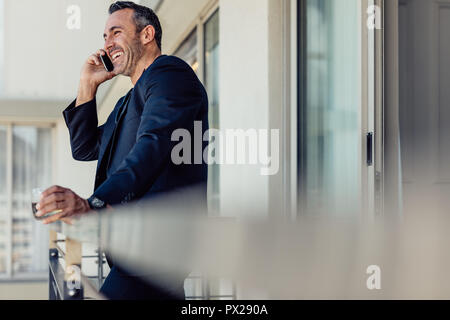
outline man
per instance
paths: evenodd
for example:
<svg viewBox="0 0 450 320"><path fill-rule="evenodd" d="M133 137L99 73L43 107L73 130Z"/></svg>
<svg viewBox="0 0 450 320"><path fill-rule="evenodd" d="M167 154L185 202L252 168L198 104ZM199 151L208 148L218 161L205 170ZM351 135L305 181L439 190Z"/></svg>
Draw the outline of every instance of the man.
<svg viewBox="0 0 450 320"><path fill-rule="evenodd" d="M151 9L128 1L119 1L111 5L104 33L105 47L89 57L82 69L77 99L63 113L70 133L72 154L75 159L81 161L98 161L94 192L90 199L83 199L69 189L53 186L45 191L38 207L40 217L56 210L61 212L44 220L45 225L60 220L68 222L71 216L97 211L138 200L157 193L165 192L183 186L205 182L207 175L206 164L194 165L185 164L175 165L171 160L171 152L174 144L171 140L172 131L180 128L188 130L193 138L194 121L202 121L204 133L208 127L208 104L206 92L193 71L186 63L175 57L161 55L162 32L159 19ZM144 282L115 265L108 259L112 268L101 290L107 297L114 299L159 299L184 297L183 281L173 288L160 288ZM105 124L98 127L95 95L99 85L120 74L130 77L134 87L119 101ZM114 66L113 72L106 72L99 55L108 55Z"/></svg>

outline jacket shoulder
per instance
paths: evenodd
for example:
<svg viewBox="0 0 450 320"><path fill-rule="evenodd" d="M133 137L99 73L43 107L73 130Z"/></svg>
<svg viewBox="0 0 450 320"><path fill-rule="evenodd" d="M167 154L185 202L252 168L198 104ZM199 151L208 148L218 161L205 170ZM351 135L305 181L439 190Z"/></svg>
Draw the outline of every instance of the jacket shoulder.
<svg viewBox="0 0 450 320"><path fill-rule="evenodd" d="M149 68L145 70L135 87L146 96L153 86L157 83L171 84L164 87L168 90L174 90L178 91L180 84L191 89L200 87L200 82L197 76L191 67L186 62L179 58L174 56L160 56Z"/></svg>
<svg viewBox="0 0 450 320"><path fill-rule="evenodd" d="M183 60L175 56L167 55L161 55L149 68L150 70L153 69L159 68L163 66L170 66L182 68L191 69L191 67Z"/></svg>
<svg viewBox="0 0 450 320"><path fill-rule="evenodd" d="M195 76L195 74L191 67L184 61L178 57L172 56L160 56L150 67L145 70L139 82L142 83L147 83L152 80L159 77L174 77L183 75L184 77L189 76Z"/></svg>

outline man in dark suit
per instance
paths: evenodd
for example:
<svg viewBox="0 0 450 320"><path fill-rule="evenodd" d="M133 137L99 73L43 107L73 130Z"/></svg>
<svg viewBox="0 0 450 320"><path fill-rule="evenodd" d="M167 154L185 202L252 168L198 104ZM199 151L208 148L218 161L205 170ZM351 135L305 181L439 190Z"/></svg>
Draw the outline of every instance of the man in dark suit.
<svg viewBox="0 0 450 320"><path fill-rule="evenodd" d="M43 220L45 224L61 220L68 222L71 216L97 211L142 199L155 194L194 184L205 183L207 178L207 168L205 163L200 164L186 163L175 165L170 156L175 143L171 138L173 132L178 129L186 129L194 136L194 121L202 121L202 134L208 129L208 100L204 88L191 68L184 62L176 57L161 55L161 44L162 32L159 19L151 9L126 1L119 1L111 5L104 35L105 47L89 57L83 66L77 99L63 112L70 134L72 153L75 159L81 161L98 161L94 192L90 199L83 199L69 189L54 186L46 190L40 203L38 215L42 216L56 210L61 212ZM114 264L101 291L108 297L114 299L158 299L184 297L183 282L172 288L160 288L136 277ZM98 126L95 96L99 85L120 74L130 77L134 87L120 99L104 125ZM106 72L99 55L109 55L115 69L111 72ZM192 159L195 151L192 146Z"/></svg>

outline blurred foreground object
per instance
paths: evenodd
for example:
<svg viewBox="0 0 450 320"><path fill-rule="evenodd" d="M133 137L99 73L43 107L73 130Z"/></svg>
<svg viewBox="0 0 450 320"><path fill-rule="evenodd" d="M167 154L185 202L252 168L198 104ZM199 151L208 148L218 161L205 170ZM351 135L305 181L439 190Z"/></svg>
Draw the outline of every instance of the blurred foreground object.
<svg viewBox="0 0 450 320"><path fill-rule="evenodd" d="M156 197L144 204L125 207L80 219L72 226L63 226L60 230L70 238L95 243L111 253L115 259L132 271L140 274L150 270L159 270L175 274L180 271L199 271L214 277L221 277L234 281L238 287L238 299L250 299L263 297L271 299L450 299L450 253L447 247L450 239L450 218L444 214L445 210L436 205L428 208L417 207L417 212L411 212L404 221L382 218L373 222L366 222L335 218L299 218L295 221L276 219L211 218L206 215L204 200L198 190L194 188L182 190L160 197ZM378 266L380 289L368 288L368 282ZM160 279L161 283L171 282L167 279Z"/></svg>

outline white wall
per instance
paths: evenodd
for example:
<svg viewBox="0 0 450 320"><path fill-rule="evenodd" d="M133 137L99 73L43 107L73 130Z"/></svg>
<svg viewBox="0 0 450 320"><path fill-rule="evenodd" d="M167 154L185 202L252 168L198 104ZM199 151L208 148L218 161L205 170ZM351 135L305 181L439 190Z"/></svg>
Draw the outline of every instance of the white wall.
<svg viewBox="0 0 450 320"><path fill-rule="evenodd" d="M251 129L269 129L269 41L268 37L269 25L268 0L225 0L220 2L220 129L232 128ZM221 169L220 191L221 195L221 209L224 214L232 214L237 211L241 213L267 215L269 194L269 177L260 175L260 167L247 165L235 166L223 165Z"/></svg>
<svg viewBox="0 0 450 320"><path fill-rule="evenodd" d="M5 0L4 7L4 54L3 97L18 99L69 99L75 94L82 64L90 54L103 46L103 33L106 19L108 15L107 11L110 1L68 0L47 0L43 1L27 0ZM80 9L81 29L69 30L66 26L69 15L66 9L71 5L78 5Z"/></svg>

